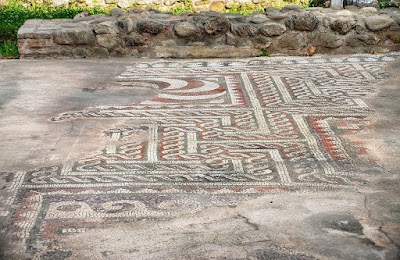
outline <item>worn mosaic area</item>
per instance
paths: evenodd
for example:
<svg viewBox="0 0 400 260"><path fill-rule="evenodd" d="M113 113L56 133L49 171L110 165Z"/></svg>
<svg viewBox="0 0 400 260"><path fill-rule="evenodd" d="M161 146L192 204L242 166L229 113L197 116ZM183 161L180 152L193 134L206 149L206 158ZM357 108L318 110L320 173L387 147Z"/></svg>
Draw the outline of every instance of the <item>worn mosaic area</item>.
<svg viewBox="0 0 400 260"><path fill-rule="evenodd" d="M361 181L363 177L353 171L371 163L362 146L342 137L363 131L371 111L361 98L374 91L372 83L386 76L381 69L400 54L378 56L366 55L337 58L271 58L265 59L190 61L159 61L134 63L115 79L121 86L134 88L146 86L158 90L158 96L144 102L127 106L104 106L56 115L50 120L55 124L68 120L98 120L114 118L124 119L126 123L118 128L104 130L104 138L109 138L109 144L95 156L50 167L8 174L8 198L0 214L11 222L12 231L18 239L29 246L39 242L46 242L96 226L143 219L165 219L200 210L209 205L226 205L255 194L266 192L349 187ZM136 139L139 132L146 138Z"/></svg>

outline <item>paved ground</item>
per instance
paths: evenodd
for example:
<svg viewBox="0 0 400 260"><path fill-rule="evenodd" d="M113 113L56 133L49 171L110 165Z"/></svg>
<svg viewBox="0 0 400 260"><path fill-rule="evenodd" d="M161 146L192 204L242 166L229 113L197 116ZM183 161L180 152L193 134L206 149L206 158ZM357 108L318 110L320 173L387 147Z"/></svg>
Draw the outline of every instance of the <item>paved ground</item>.
<svg viewBox="0 0 400 260"><path fill-rule="evenodd" d="M327 259L398 259L400 243L400 192L398 175L400 168L397 160L400 144L400 53L393 54L302 58L263 58L232 60L152 60L60 61L32 60L0 61L0 153L2 250L4 259Z"/></svg>

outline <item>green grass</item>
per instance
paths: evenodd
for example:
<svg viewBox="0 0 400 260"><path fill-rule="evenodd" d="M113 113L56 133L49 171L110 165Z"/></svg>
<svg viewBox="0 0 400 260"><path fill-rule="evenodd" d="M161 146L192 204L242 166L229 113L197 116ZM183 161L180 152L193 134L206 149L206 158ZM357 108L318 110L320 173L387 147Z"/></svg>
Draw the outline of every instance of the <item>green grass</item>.
<svg viewBox="0 0 400 260"><path fill-rule="evenodd" d="M17 40L5 40L7 41L0 42L0 57L9 58L16 58L19 56L17 44Z"/></svg>
<svg viewBox="0 0 400 260"><path fill-rule="evenodd" d="M262 13L264 12L264 8L263 6L259 4L258 5L250 4L246 4L248 3L243 4L235 3L237 4L233 4L225 11L228 13L237 14L248 15L254 13Z"/></svg>
<svg viewBox="0 0 400 260"><path fill-rule="evenodd" d="M174 14L172 15L178 15L186 13L194 13L193 7L191 2L188 0L183 0L180 4L175 7L172 7L170 11Z"/></svg>
<svg viewBox="0 0 400 260"><path fill-rule="evenodd" d="M394 1L380 1L379 0L378 5L381 9L383 8L394 7L398 7L399 5L399 3L395 3Z"/></svg>
<svg viewBox="0 0 400 260"><path fill-rule="evenodd" d="M6 5L0 6L0 57L7 58L18 58L17 44L17 32L27 19L47 19L68 18L72 18L77 14L84 11L90 14L106 13L108 11L98 8L84 8L77 6L63 6L53 7L48 4L25 6L17 0L7 1Z"/></svg>

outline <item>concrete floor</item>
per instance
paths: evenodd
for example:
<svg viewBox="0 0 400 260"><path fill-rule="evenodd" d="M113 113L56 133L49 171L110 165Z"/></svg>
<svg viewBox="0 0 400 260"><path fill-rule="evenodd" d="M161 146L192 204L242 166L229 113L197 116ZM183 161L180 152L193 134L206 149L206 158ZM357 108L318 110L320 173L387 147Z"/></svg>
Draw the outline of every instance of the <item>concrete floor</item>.
<svg viewBox="0 0 400 260"><path fill-rule="evenodd" d="M398 259L400 249L400 54L337 56L337 57L239 59L239 60L163 61L163 60L0 60L0 219L3 233L0 250L4 259ZM172 120L183 120L173 124L168 113L200 113L213 109L222 115L230 110L232 114L250 110L232 106L241 101L231 93L243 91L243 103L252 104L258 129L252 143L263 143L260 124L264 118L257 117L257 106L260 103L263 111L281 111L292 116L290 111L297 111L297 101L319 92L319 97L330 101L315 101L311 107L299 108L309 110L310 118L329 116L328 122L349 156L348 161L344 162L330 154L323 141L315 144L326 160L318 160L315 155L298 160L315 161L322 172L327 159L334 172L332 176L320 176L307 182L297 181L294 171L297 161L291 161L282 155L281 161L273 157L275 149L264 149L272 158L257 164L242 158L256 153L242 149L237 160L229 150L209 158L206 152L197 154L205 159L173 159L167 163L172 153L165 153L169 144L161 141L152 148L151 126L185 128L198 134L198 140L207 130L226 129L224 135L238 125L240 120L213 127L200 125L218 122L205 116L180 116ZM227 161L227 170L217 172L229 179L192 182L188 179L167 181L165 176L178 171L196 178L201 175L211 177L186 161L193 162L198 167L213 166L214 160L222 158ZM269 83L256 80L259 74L283 83L274 85L281 92L274 97L291 101L289 111L278 106L263 105L263 92L257 92ZM359 108L366 116L351 116L351 124L361 126L362 131L339 131L329 109L343 109L342 113ZM252 166L273 165L262 173L272 179L264 182L234 181L228 178L237 177L237 164L243 165L244 174L259 178ZM346 103L361 99L367 104L336 106L325 92L337 83ZM135 174L141 171L126 168L143 166L156 170L146 170L142 178L157 177L164 179L156 183L137 180ZM190 85L165 88L165 78L185 80ZM214 97L189 99L204 94L193 81L206 78L205 93ZM237 86L237 90L211 89L217 82L221 86ZM315 82L305 86L297 85L291 89L290 81ZM100 161L97 178L89 163ZM310 137L319 140L320 135L311 131L307 142L312 153ZM325 114L312 117L312 108L322 109ZM222 133L213 139L213 144L222 146ZM138 152L131 145L142 143L149 145ZM360 97L353 93L359 84L365 90ZM125 164L102 164L104 161L123 160ZM286 181L279 162L289 169ZM116 170L104 167L126 167L114 176ZM159 132L158 138L168 138L168 132ZM88 175L78 175L78 166L87 167L81 171ZM161 104L163 95L169 97L168 104ZM194 149L189 140L183 150ZM295 128L307 137L297 121ZM156 160L150 158L151 151L156 152ZM230 83L237 74L238 84ZM342 175L351 174L346 182ZM188 170L179 171L183 164ZM266 122L272 130L274 124ZM247 141L237 141L239 146ZM305 94L298 94L299 87Z"/></svg>

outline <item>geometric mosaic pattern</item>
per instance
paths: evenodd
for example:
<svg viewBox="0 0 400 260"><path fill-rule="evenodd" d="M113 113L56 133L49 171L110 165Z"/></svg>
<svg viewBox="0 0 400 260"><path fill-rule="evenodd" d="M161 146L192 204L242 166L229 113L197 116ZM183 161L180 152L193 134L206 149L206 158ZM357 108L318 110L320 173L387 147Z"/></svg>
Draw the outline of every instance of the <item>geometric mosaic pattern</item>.
<svg viewBox="0 0 400 260"><path fill-rule="evenodd" d="M324 189L350 186L363 179L353 170L369 162L362 145L345 140L342 135L363 131L371 111L361 98L374 90L371 83L386 77L381 68L400 55L396 53L381 56L363 55L344 57L287 58L192 61L157 61L134 63L114 79L125 87L146 87L158 89L158 96L144 102L127 106L102 106L81 111L67 112L54 116L51 120L54 124L67 120L97 120L115 118L125 119L127 123L118 128L105 131L105 138L109 138L109 144L95 156L50 167L9 174L11 181L8 188L10 195L1 214L12 222L13 231L20 241L29 245L49 241L101 224L110 224L119 220L161 219L199 210L207 204L226 204L235 195L269 192L276 190ZM139 130L146 133L146 140L139 141L132 138ZM199 194L205 201L191 199L187 194Z"/></svg>

